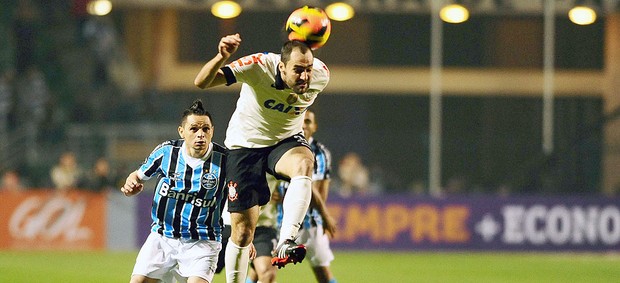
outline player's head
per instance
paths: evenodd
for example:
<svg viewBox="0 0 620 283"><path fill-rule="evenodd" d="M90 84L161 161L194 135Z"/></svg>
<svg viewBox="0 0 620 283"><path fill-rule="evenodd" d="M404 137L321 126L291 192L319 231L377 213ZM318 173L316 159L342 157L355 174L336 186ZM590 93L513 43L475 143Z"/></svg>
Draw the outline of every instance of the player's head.
<svg viewBox="0 0 620 283"><path fill-rule="evenodd" d="M198 99L193 102L193 103L188 109L184 110L181 123L178 128L179 135L185 140L185 145L191 155L198 155L193 157L199 157L205 154L209 147L213 136L214 127L212 121L211 114L204 109L202 101Z"/></svg>
<svg viewBox="0 0 620 283"><path fill-rule="evenodd" d="M305 114L303 126L303 132L306 139L310 139L317 130L318 126L317 121L316 123L315 112L310 109L305 110Z"/></svg>
<svg viewBox="0 0 620 283"><path fill-rule="evenodd" d="M77 165L77 159L75 154L73 151L67 150L62 153L59 159L59 165L66 168L71 167L76 167Z"/></svg>
<svg viewBox="0 0 620 283"><path fill-rule="evenodd" d="M281 61L278 66L282 79L290 89L297 94L302 94L308 91L312 73L312 69L314 58L312 50L304 43L300 41L292 40L294 41L287 41L283 46L281 52Z"/></svg>

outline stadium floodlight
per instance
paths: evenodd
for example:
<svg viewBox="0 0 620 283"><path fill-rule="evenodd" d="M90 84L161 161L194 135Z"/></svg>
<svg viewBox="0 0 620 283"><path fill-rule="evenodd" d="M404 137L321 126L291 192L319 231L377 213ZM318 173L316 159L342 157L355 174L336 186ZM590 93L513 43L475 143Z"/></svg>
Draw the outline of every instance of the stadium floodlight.
<svg viewBox="0 0 620 283"><path fill-rule="evenodd" d="M100 16L104 16L110 13L112 9L112 3L108 0L93 0L95 1L90 1L87 5L87 12L91 15Z"/></svg>
<svg viewBox="0 0 620 283"><path fill-rule="evenodd" d="M331 4L326 7L325 11L330 19L337 21L345 21L351 19L354 15L355 12L353 7L350 5L343 2L336 2Z"/></svg>
<svg viewBox="0 0 620 283"><path fill-rule="evenodd" d="M589 25L595 22L597 17L596 11L592 7L583 5L581 6L576 6L571 9L568 13L569 19L574 23L578 25Z"/></svg>
<svg viewBox="0 0 620 283"><path fill-rule="evenodd" d="M440 13L440 17L444 22L456 24L457 23L461 23L467 21L469 17L469 13L468 9L464 6L459 4L450 4L441 8Z"/></svg>
<svg viewBox="0 0 620 283"><path fill-rule="evenodd" d="M211 9L211 13L215 16L219 18L225 19L229 19L237 17L241 13L242 9L240 5L234 1L218 1L212 5Z"/></svg>

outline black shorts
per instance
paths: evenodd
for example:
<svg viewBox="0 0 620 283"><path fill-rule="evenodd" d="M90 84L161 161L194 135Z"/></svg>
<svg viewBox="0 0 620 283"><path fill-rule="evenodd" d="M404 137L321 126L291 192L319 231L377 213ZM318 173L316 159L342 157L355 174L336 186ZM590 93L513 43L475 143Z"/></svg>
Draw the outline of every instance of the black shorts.
<svg viewBox="0 0 620 283"><path fill-rule="evenodd" d="M266 179L266 173L273 175L280 179L289 181L287 177L280 175L275 172L275 168L276 164L287 151L295 147L303 146L311 148L301 132L283 140L276 145L264 148L245 148L229 150L227 158L226 169L228 189L228 211L233 212L242 211L257 205L261 206L266 204L270 199L270 191Z"/></svg>
<svg viewBox="0 0 620 283"><path fill-rule="evenodd" d="M255 247L257 253L257 257L263 256L267 256L272 257L272 252L275 248L277 244L277 231L274 227L257 226L255 230L254 238L253 243Z"/></svg>

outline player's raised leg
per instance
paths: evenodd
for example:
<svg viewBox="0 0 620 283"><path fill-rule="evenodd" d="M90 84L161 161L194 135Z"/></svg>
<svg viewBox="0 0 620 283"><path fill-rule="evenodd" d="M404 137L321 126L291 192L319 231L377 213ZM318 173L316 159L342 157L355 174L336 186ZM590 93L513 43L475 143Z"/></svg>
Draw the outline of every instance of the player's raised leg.
<svg viewBox="0 0 620 283"><path fill-rule="evenodd" d="M312 192L312 185L311 176L314 164L314 159L309 147L303 146L298 146L290 149L283 155L277 163L275 168L277 173L286 176L290 176L290 183L286 194L283 200L283 211L282 226L280 231L279 242L273 259L271 264L282 267L289 263L294 263L301 262L305 256L305 246L296 244L295 239L310 203Z"/></svg>

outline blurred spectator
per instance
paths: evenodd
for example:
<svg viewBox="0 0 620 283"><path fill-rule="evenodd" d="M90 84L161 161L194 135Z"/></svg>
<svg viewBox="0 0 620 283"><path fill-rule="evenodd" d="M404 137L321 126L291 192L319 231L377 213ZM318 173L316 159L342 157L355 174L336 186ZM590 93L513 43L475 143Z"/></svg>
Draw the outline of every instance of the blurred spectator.
<svg viewBox="0 0 620 283"><path fill-rule="evenodd" d="M448 179L446 184L444 188L443 189L443 193L449 195L466 193L467 186L468 184L467 180L464 176L460 175L457 174Z"/></svg>
<svg viewBox="0 0 620 283"><path fill-rule="evenodd" d="M7 192L15 192L24 190L26 187L24 183L26 183L22 180L21 176L17 170L10 169L3 174L0 183L0 191Z"/></svg>
<svg viewBox="0 0 620 283"><path fill-rule="evenodd" d="M513 189L510 185L506 184L502 184L498 187L497 191L497 195L501 197L506 197L510 196Z"/></svg>
<svg viewBox="0 0 620 283"><path fill-rule="evenodd" d="M427 194L427 191L425 182L421 180L413 180L409 185L408 191L410 195L415 196L422 196Z"/></svg>
<svg viewBox="0 0 620 283"><path fill-rule="evenodd" d="M370 193L369 174L369 170L362 162L360 157L357 153L352 152L348 153L340 160L338 168L338 175L340 179L339 195L343 197L349 197L353 195L366 195Z"/></svg>
<svg viewBox="0 0 620 283"><path fill-rule="evenodd" d="M51 169L50 175L52 182L54 186L57 190L64 191L80 187L81 171L78 165L75 154L70 151L65 151L60 157L57 164Z"/></svg>
<svg viewBox="0 0 620 283"><path fill-rule="evenodd" d="M97 159L88 178L88 180L84 186L84 190L85 189L98 192L112 190L118 186L120 187L117 183L117 178L110 168L109 162L106 158L102 157Z"/></svg>

